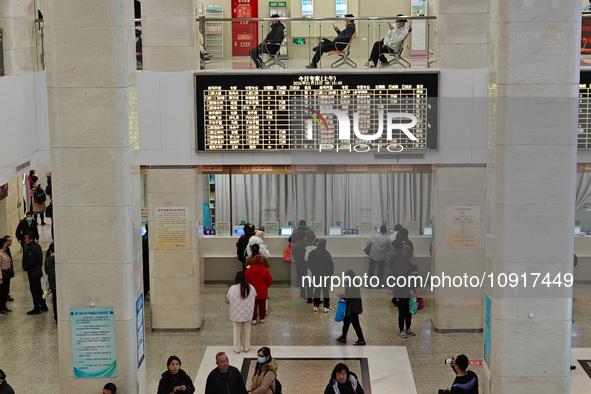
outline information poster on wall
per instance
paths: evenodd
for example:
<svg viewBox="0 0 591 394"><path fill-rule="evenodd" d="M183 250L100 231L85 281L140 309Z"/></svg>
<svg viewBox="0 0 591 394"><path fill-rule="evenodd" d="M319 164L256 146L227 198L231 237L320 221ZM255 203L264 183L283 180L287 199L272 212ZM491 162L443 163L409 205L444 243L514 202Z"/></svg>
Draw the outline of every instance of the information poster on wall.
<svg viewBox="0 0 591 394"><path fill-rule="evenodd" d="M230 236L230 223L228 222L217 222L216 225L216 235L219 236Z"/></svg>
<svg viewBox="0 0 591 394"><path fill-rule="evenodd" d="M265 234L268 235L276 236L279 235L278 232L278 222L274 221L276 222L265 222Z"/></svg>
<svg viewBox="0 0 591 394"><path fill-rule="evenodd" d="M362 235L372 235L374 232L374 227L371 221L362 221L361 223L360 221L359 234Z"/></svg>
<svg viewBox="0 0 591 394"><path fill-rule="evenodd" d="M99 307L95 308L70 308L72 348L74 372L74 378L117 377L116 347L114 316L114 311L112 307Z"/></svg>
<svg viewBox="0 0 591 394"><path fill-rule="evenodd" d="M454 206L446 208L445 227L445 245L446 249L471 249L480 247L479 233L480 225L480 206Z"/></svg>
<svg viewBox="0 0 591 394"><path fill-rule="evenodd" d="M188 220L188 207L157 207L155 210L155 220L156 230L155 234L156 238L155 247L156 250L186 250L190 249L189 229Z"/></svg>
<svg viewBox="0 0 591 394"><path fill-rule="evenodd" d="M144 305L143 300L145 299L142 292L136 301L136 322L137 352L138 368L140 367L145 357L145 345L144 310Z"/></svg>
<svg viewBox="0 0 591 394"><path fill-rule="evenodd" d="M419 222L417 221L406 221L405 224L405 228L409 231L409 235L419 235L420 233L419 226Z"/></svg>
<svg viewBox="0 0 591 394"><path fill-rule="evenodd" d="M325 231L325 227L324 222L311 222L310 224L310 228L314 233L317 236L315 237L320 237L324 236Z"/></svg>
<svg viewBox="0 0 591 394"><path fill-rule="evenodd" d="M148 209L146 208L141 208L141 221L143 226L145 226L148 222Z"/></svg>
<svg viewBox="0 0 591 394"><path fill-rule="evenodd" d="M302 16L313 16L314 12L313 0L302 0Z"/></svg>
<svg viewBox="0 0 591 394"><path fill-rule="evenodd" d="M278 209L271 209L267 208L266 210L265 208L264 216L265 222L277 222L278 218Z"/></svg>

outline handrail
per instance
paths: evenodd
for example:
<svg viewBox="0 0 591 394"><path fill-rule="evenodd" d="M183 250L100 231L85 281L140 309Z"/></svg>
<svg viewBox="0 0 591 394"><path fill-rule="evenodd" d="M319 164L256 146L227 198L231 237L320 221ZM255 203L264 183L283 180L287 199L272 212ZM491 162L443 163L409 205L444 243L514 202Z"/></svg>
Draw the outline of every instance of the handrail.
<svg viewBox="0 0 591 394"><path fill-rule="evenodd" d="M269 17L259 18L210 18L203 16L198 16L195 21L207 20L207 22L230 22L243 21L247 22L268 21L314 21L312 22L349 20L360 21L375 21L408 20L433 20L438 18L435 16L400 16L382 17L384 16L376 17L302 17L285 17L273 18Z"/></svg>

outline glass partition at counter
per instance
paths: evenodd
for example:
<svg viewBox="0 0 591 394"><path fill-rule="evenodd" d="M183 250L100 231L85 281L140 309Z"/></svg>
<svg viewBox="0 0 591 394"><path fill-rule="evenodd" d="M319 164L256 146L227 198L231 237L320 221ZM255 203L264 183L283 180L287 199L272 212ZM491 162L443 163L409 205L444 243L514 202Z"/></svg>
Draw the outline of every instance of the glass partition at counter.
<svg viewBox="0 0 591 394"><path fill-rule="evenodd" d="M350 46L342 45L341 53L324 53L318 63L318 68L370 68L375 63L369 61L375 43L384 39L389 31L396 32L396 20L406 20L406 28L411 28L402 42L393 40L400 43L390 50L379 45L379 53L384 53L384 57L374 65L378 68L402 69L407 68L427 68L436 66L435 44L436 17L404 17L388 16L390 17L320 18L197 18L197 27L204 40L201 68L208 70L256 69L256 64L249 58L249 50L258 46L271 30L271 23L278 21L285 26L285 37L279 49L277 58L262 53L263 68L272 69L302 69L311 64L315 49L323 39L334 40L337 36L336 28L340 31L345 30L347 20L354 21L356 36L350 41ZM346 51L348 59L341 59ZM399 36L406 30L400 29Z"/></svg>
<svg viewBox="0 0 591 394"><path fill-rule="evenodd" d="M228 223L232 226L243 226L242 222L254 224L256 228L264 227L267 222L277 223L278 228L297 227L299 220L305 220L308 227L312 227L317 235L337 235L328 229L341 228L339 235L352 235L367 236L376 231L383 223L392 229L397 222L406 227L414 223L419 229L429 225L431 202L431 173L389 174L223 174L212 176L206 175L209 182L213 179L215 186L207 191L214 205L209 205L215 212L215 221L211 221L214 228L216 222Z"/></svg>

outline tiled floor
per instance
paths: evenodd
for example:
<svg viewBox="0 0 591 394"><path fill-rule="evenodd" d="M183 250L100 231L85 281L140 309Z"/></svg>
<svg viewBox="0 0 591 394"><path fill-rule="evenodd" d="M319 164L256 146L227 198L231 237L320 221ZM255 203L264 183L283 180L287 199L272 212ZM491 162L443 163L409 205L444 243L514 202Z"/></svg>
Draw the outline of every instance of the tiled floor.
<svg viewBox="0 0 591 394"><path fill-rule="evenodd" d="M444 358L464 353L471 359L482 360L482 333L438 333L432 330L430 319L431 302L426 300L425 309L413 318L413 328L417 335L404 340L398 336L396 320L397 312L387 298L364 299L364 311L360 319L368 346L363 348L335 343L333 339L340 335L342 324L334 322L334 313L313 313L311 306L301 299L289 297L290 289L284 284L269 288L271 313L265 324L252 327L251 335L252 349L249 356L261 346L270 346L275 356L296 358L303 355L334 358L364 355L368 357L373 394L391 393L391 390L382 391L382 380L395 379L398 384L408 384L410 394L414 385L417 393L434 393L437 389L449 386L454 378L453 372L444 363ZM51 312L36 316L27 316L31 301L26 277L20 269L20 257L16 257L17 275L13 281L11 293L16 300L8 305L14 312L7 316L0 316L0 368L7 373L7 380L18 393L59 393L58 372L57 332ZM240 357L232 352L232 326L229 320L228 307L224 300L228 285L206 285L205 296L205 324L200 332L170 332L164 331L146 332L147 393L155 393L160 375L165 370L167 357L175 353L182 361L182 368L199 381L214 367L212 355L221 349L228 352L231 364L241 367ZM573 313L574 318L572 338L573 360L591 360L591 288L591 284L576 286ZM591 393L591 379L577 361L578 368L572 373L571 393ZM373 370L372 358L379 357L378 352L384 352L384 357L394 357L397 361L380 363L385 369ZM42 227L42 240L49 240L49 226ZM149 302L146 306L146 326L150 326ZM354 330L349 330L349 343L355 340ZM483 374L482 367L477 366L472 369L479 375ZM12 245L13 255L18 251L19 245ZM328 381L331 370L322 371ZM412 372L414 383L406 380ZM41 242L45 251L48 242Z"/></svg>

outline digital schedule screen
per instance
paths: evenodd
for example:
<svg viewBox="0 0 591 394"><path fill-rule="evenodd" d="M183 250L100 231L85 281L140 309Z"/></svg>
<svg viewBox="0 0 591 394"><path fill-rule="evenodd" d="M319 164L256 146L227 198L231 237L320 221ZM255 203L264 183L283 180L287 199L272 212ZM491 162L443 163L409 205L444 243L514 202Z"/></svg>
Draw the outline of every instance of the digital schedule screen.
<svg viewBox="0 0 591 394"><path fill-rule="evenodd" d="M373 152L377 145L399 144L404 150L419 151L437 149L437 114L438 72L422 73L338 72L327 70L327 72L298 73L277 71L270 72L230 73L217 74L200 72L195 74L197 151L246 151L317 150L323 144L348 144L368 143Z"/></svg>

